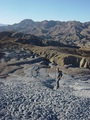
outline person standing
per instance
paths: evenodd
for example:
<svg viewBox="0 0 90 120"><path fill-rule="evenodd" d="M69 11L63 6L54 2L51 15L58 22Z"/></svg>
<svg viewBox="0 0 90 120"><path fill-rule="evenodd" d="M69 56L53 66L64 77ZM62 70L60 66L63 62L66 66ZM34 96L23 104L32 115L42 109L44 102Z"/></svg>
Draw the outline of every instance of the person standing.
<svg viewBox="0 0 90 120"><path fill-rule="evenodd" d="M59 82L62 76L62 72L59 67L56 69L56 87L54 88L58 89L60 87Z"/></svg>

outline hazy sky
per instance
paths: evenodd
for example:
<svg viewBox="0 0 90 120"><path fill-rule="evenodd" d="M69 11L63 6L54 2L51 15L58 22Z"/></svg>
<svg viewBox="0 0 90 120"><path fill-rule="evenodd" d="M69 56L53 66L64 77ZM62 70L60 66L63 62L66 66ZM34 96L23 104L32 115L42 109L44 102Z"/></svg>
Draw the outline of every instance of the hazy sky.
<svg viewBox="0 0 90 120"><path fill-rule="evenodd" d="M90 0L0 0L0 23L9 24L17 23L24 19L31 19L35 21L52 20L66 21L73 20L84 22L90 21Z"/></svg>

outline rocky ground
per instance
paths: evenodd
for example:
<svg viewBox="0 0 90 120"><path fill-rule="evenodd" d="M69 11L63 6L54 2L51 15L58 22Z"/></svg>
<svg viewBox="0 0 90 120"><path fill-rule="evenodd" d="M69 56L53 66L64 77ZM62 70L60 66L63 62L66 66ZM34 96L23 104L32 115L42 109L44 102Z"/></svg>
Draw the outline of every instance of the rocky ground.
<svg viewBox="0 0 90 120"><path fill-rule="evenodd" d="M0 119L3 120L55 120L89 120L90 118L90 73L89 75L90 70L88 69L75 68L75 69L68 66L60 67L63 72L63 76L60 82L60 88L56 90L54 90L55 85L56 83L55 79L56 73L55 74L56 67L57 66L33 54L30 54L29 51L25 52L26 51L7 51L5 56L1 59L0 66Z"/></svg>

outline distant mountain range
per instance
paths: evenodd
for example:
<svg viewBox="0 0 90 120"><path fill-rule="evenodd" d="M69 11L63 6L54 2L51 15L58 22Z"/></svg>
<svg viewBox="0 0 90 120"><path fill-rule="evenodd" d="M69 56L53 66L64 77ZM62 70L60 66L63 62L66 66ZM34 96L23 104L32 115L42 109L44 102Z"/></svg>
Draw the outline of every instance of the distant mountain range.
<svg viewBox="0 0 90 120"><path fill-rule="evenodd" d="M9 26L5 24L1 24L0 22L0 26Z"/></svg>
<svg viewBox="0 0 90 120"><path fill-rule="evenodd" d="M8 44L10 45L9 48L10 48L13 46L9 44L11 43L13 43L14 46L14 43L18 44L18 43L22 44L26 45L25 44L29 45L42 46L42 47L45 46L52 46L63 47L76 48L80 48L77 46L66 45L62 43L61 43L58 41L48 40L44 40L41 38L34 35L29 34L25 34L21 32L17 32L3 31L5 32L0 32L0 48L5 48Z"/></svg>
<svg viewBox="0 0 90 120"><path fill-rule="evenodd" d="M57 41L64 44L68 45L77 46L84 47L82 46L89 47L90 47L90 22L80 23L82 22L74 21L70 21L66 22L56 21L50 20L52 21L47 21L47 20L39 22L34 22L34 21L30 19L25 19L27 20L24 20L19 23L11 25L5 26L0 26L0 32L5 31L21 32L25 34L31 34L41 38L41 39L51 41L49 40Z"/></svg>

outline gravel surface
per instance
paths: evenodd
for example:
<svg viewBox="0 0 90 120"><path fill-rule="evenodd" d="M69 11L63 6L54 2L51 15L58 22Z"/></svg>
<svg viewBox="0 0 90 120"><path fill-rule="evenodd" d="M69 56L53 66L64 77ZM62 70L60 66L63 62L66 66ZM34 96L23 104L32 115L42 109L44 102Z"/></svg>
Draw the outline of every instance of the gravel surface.
<svg viewBox="0 0 90 120"><path fill-rule="evenodd" d="M41 68L40 70L38 64L34 64L33 66L29 68L24 70L25 76L20 76L13 73L9 77L5 79L0 79L0 120L90 120L90 76L72 76L65 74L63 74L63 76L60 82L60 88L56 90L54 90L54 87L56 83L55 78L55 72L53 73L47 73L47 69L45 68Z"/></svg>

